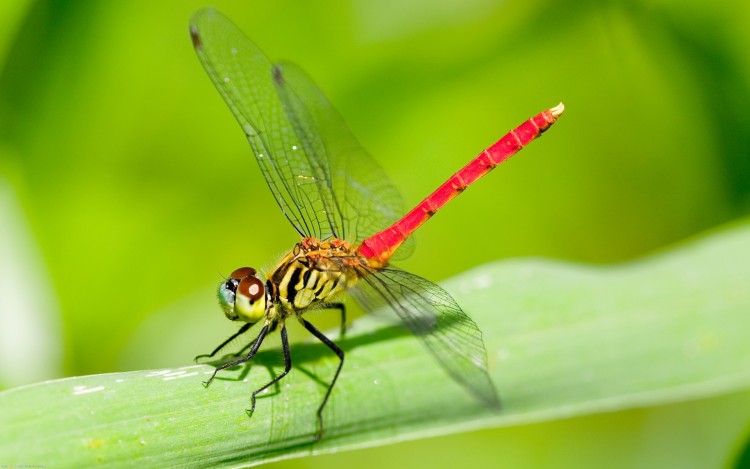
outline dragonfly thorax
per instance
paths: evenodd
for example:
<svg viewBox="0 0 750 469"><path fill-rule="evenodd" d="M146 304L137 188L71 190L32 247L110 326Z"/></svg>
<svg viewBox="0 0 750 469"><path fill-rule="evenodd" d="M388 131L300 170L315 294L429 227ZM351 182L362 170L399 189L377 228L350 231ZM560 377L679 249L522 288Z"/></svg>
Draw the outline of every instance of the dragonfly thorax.
<svg viewBox="0 0 750 469"><path fill-rule="evenodd" d="M276 299L284 312L298 314L307 309L316 307L331 302L339 295L355 284L365 270L364 260L356 253L356 249L345 241L335 238L323 241L312 238L305 238L282 260L270 278L276 292Z"/></svg>
<svg viewBox="0 0 750 469"><path fill-rule="evenodd" d="M256 276L256 270L250 267L242 267L234 271L226 281L219 285L217 292L220 304L227 318L234 321L239 320L250 323L255 323L262 319L265 315L268 298L268 293L262 280Z"/></svg>

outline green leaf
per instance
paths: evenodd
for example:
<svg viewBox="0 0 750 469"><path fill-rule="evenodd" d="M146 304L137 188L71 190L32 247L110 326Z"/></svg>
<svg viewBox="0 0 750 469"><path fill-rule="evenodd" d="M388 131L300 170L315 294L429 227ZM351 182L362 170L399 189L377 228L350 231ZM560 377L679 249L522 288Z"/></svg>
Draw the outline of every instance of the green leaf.
<svg viewBox="0 0 750 469"><path fill-rule="evenodd" d="M640 261L614 266L588 267L541 260L512 260L479 267L445 283L484 331L492 375L505 405L500 413L492 413L480 405L444 374L416 339L394 326L367 317L356 322L340 343L347 353L345 367L325 413L326 431L323 441L312 443L316 410L337 362L322 344L309 342L292 346L294 369L276 390L260 397L253 417L246 416L250 391L281 371L279 350L262 351L251 366L225 372L206 390L200 384L213 369L203 364L163 370L98 375L52 381L12 389L0 394L0 450L4 464L57 464L74 468L99 464L146 467L240 466L323 452L329 452L483 428L504 426L700 398L745 389L750 386L750 341L745 339L750 326L750 288L750 226L743 226Z"/></svg>

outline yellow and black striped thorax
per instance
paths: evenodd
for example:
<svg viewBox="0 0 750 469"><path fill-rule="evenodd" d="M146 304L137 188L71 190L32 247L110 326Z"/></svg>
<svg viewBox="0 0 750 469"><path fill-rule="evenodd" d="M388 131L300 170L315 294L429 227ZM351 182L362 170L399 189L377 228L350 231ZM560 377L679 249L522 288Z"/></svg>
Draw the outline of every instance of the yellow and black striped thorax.
<svg viewBox="0 0 750 469"><path fill-rule="evenodd" d="M270 278L279 302L287 312L301 312L309 308L331 302L339 295L355 284L358 279L356 266L360 261L347 242L336 239L321 242L313 238L306 238L300 243L283 259Z"/></svg>

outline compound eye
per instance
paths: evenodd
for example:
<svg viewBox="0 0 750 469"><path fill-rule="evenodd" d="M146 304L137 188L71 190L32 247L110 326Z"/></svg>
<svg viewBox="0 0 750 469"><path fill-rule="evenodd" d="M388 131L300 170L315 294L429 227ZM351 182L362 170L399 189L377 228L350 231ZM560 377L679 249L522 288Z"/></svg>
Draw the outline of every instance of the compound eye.
<svg viewBox="0 0 750 469"><path fill-rule="evenodd" d="M230 279L242 280L248 277L255 276L256 272L255 268L249 267L243 267L237 269L230 274Z"/></svg>
<svg viewBox="0 0 750 469"><path fill-rule="evenodd" d="M251 304L264 297L264 286L262 281L251 275L243 278L240 282L237 288L237 294L249 298ZM247 268L253 270L253 275L255 272L253 269Z"/></svg>

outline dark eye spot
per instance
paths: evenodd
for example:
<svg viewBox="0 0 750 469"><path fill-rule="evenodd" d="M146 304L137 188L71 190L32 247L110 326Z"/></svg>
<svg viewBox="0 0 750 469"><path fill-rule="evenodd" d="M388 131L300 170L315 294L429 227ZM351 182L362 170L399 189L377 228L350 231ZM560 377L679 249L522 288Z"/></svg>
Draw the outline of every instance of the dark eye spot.
<svg viewBox="0 0 750 469"><path fill-rule="evenodd" d="M239 283L239 281L235 279L230 279L225 282L224 287L227 290L231 292L235 292Z"/></svg>
<svg viewBox="0 0 750 469"><path fill-rule="evenodd" d="M253 302L263 297L264 293L264 287L262 281L255 277L250 276L243 279L239 284L237 288L238 293L247 297Z"/></svg>

